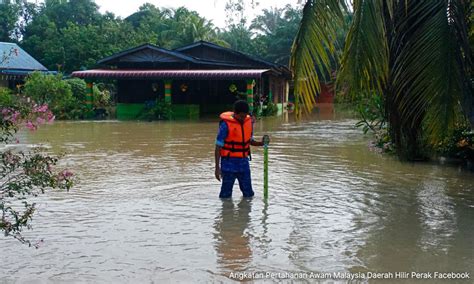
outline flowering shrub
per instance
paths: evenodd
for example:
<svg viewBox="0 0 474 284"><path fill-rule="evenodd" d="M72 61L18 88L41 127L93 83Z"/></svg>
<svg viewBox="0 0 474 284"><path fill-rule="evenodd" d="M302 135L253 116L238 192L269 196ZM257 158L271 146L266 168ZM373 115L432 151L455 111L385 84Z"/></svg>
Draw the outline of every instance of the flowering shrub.
<svg viewBox="0 0 474 284"><path fill-rule="evenodd" d="M37 244L33 244L24 238L21 233L24 228L31 228L30 222L35 211L35 203L31 203L28 199L44 192L48 189L64 189L69 190L73 184L73 174L68 170L54 171L59 158L46 155L43 149L39 147L27 152L9 146L13 142L19 143L14 134L23 126L33 131L37 129L38 125L52 122L55 117L45 104L39 105L25 101L19 100L14 103L0 107L0 212L1 216L0 223L0 230L7 236L11 236L26 244L37 247Z"/></svg>
<svg viewBox="0 0 474 284"><path fill-rule="evenodd" d="M73 95L70 85L66 81L62 80L62 74L53 75L49 75L38 72L34 72L28 76L23 87L23 94L40 104L47 104L52 112L55 114L58 119L76 119L81 117L83 111L81 108L84 104L83 102L79 102Z"/></svg>

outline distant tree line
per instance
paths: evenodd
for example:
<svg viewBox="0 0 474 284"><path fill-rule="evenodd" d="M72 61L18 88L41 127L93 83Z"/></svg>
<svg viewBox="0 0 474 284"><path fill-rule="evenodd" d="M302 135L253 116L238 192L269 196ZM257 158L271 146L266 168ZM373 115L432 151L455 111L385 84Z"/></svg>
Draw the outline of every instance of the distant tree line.
<svg viewBox="0 0 474 284"><path fill-rule="evenodd" d="M69 73L75 70L93 68L98 60L114 53L146 43L152 43L164 48L172 49L201 40L208 41L246 53L252 54L271 61L287 65L289 60L291 46L301 19L301 11L290 6L279 9L266 9L249 23L246 15L246 7L242 0L236 1L227 1L226 12L230 20L224 29L218 28L209 20L202 17L196 12L183 7L175 9L160 8L148 3L141 6L138 11L123 19L109 12L103 14L99 12L99 7L93 0L46 0L41 4L30 3L24 0L5 0L0 6L0 41L17 43L49 69Z"/></svg>

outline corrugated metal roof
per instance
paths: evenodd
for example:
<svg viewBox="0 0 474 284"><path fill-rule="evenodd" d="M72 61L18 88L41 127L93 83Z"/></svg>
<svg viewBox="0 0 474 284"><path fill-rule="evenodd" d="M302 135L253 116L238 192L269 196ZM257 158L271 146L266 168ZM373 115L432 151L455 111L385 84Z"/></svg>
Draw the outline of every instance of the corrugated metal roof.
<svg viewBox="0 0 474 284"><path fill-rule="evenodd" d="M10 52L12 52L11 56L4 62L0 65L0 69L5 69L28 70L34 70L47 71L47 68L45 67L25 51L16 44L14 43L0 42L0 57L3 57L3 55L10 55Z"/></svg>
<svg viewBox="0 0 474 284"><path fill-rule="evenodd" d="M257 69L235 70L114 70L94 69L96 70L76 71L70 76L82 78L109 78L120 79L118 78L129 79L164 78L171 79L222 79L255 78L260 78L263 73L271 71L270 69Z"/></svg>

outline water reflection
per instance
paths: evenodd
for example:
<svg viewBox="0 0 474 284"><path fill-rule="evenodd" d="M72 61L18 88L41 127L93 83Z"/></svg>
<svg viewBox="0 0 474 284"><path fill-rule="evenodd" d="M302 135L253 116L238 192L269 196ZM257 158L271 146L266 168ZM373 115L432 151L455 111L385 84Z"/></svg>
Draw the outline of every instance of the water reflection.
<svg viewBox="0 0 474 284"><path fill-rule="evenodd" d="M252 259L253 254L250 245L250 236L246 233L251 219L250 214L252 206L252 199L242 198L236 207L232 199L223 199L220 215L216 218L215 229L215 246L218 258L218 262L221 266L224 273L245 271Z"/></svg>

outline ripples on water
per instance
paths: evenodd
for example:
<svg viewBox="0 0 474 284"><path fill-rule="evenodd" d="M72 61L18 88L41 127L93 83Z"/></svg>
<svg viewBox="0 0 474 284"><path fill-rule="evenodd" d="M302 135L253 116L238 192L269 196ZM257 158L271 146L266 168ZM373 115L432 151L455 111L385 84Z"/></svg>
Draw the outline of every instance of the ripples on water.
<svg viewBox="0 0 474 284"><path fill-rule="evenodd" d="M217 121L156 123L127 122L59 122L24 137L30 144L45 141L54 153L67 152L61 165L74 170L80 179L76 187L68 193L52 192L37 199L39 209L34 220L34 230L25 234L33 238L39 236L44 239L43 246L37 250L27 248L10 239L3 239L0 245L3 254L9 256L0 269L1 282L21 281L148 282L190 282L227 281L230 272L270 272L443 271L474 271L473 245L474 221L473 174L453 168L427 164L403 164L392 158L371 152L367 148L367 138L354 128L355 120L336 117L328 120L317 119L298 122L277 118L257 122L254 133L258 137L268 132L272 138L270 150L270 198L266 203L262 198L263 176L262 149L254 149L251 165L256 196L252 201L242 199L236 184L233 201L218 200L219 183L213 177L213 145L217 129Z"/></svg>

